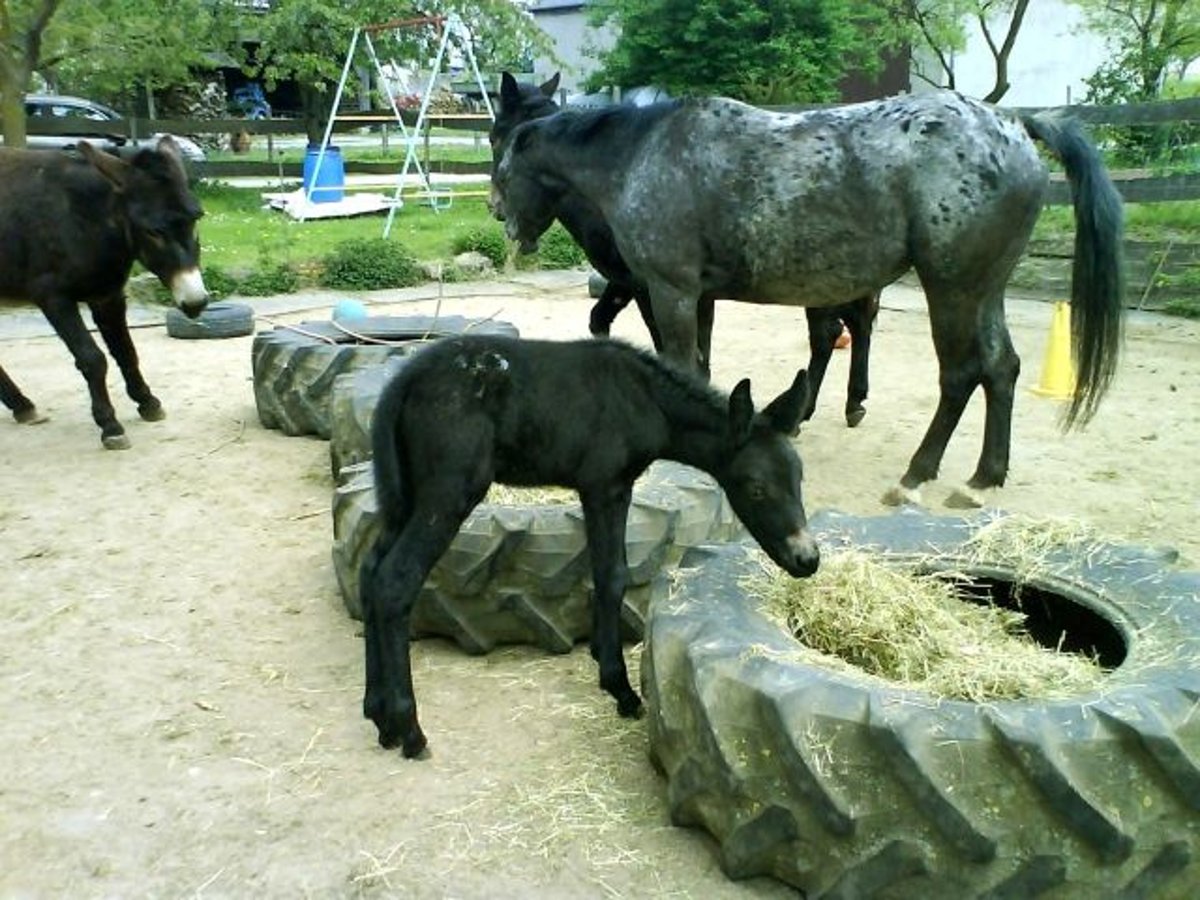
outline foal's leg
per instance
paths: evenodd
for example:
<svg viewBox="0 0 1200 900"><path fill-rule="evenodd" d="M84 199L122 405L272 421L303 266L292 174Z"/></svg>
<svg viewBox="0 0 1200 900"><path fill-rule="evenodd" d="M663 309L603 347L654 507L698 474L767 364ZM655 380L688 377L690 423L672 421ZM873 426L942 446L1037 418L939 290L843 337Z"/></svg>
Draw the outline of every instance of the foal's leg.
<svg viewBox="0 0 1200 900"><path fill-rule="evenodd" d="M890 505L899 505L906 502L920 503L919 486L925 482L936 478L945 449L975 388L979 385L981 377L981 356L977 317L978 307L967 298L941 295L926 287L932 334L939 364L940 399L933 418L898 487L893 488L884 495L883 502Z"/></svg>
<svg viewBox="0 0 1200 900"><path fill-rule="evenodd" d="M808 366L808 383L809 387L807 403L801 421L809 421L815 411L817 397L838 337L842 329L841 312L842 306L828 308L805 308L810 348L810 360Z"/></svg>
<svg viewBox="0 0 1200 900"><path fill-rule="evenodd" d="M429 573L453 540L467 513L452 515L447 507L418 503L414 506L412 516L399 532L383 532L363 566L360 581L364 618L366 681L363 705L364 716L376 723L379 743L386 748L401 746L404 757L411 758L421 755L427 746L427 740L419 725L412 679L409 640L409 625L413 606Z"/></svg>
<svg viewBox="0 0 1200 900"><path fill-rule="evenodd" d="M85 327L76 302L56 299L41 304L44 314L56 332L66 345L74 358L76 366L83 376L89 389L93 419L100 428L103 446L108 449L125 449L131 446L123 428L117 419L106 386L107 360Z"/></svg>
<svg viewBox="0 0 1200 900"><path fill-rule="evenodd" d="M593 571L594 594L592 650L599 665L599 685L616 699L620 716L637 717L641 710L641 700L630 684L624 659L620 633L621 609L628 580L625 539L626 525L632 490L631 484L618 484L579 490Z"/></svg>
<svg viewBox="0 0 1200 900"><path fill-rule="evenodd" d="M39 413L32 401L27 398L2 368L0 368L0 401L11 410L14 418L19 424L38 424L46 422L47 418Z"/></svg>
<svg viewBox="0 0 1200 900"><path fill-rule="evenodd" d="M140 417L147 421L157 421L166 417L160 402L151 392L140 371L138 357L128 328L126 316L126 301L124 295L119 294L89 303L94 321L105 343L123 375L128 396L137 404Z"/></svg>

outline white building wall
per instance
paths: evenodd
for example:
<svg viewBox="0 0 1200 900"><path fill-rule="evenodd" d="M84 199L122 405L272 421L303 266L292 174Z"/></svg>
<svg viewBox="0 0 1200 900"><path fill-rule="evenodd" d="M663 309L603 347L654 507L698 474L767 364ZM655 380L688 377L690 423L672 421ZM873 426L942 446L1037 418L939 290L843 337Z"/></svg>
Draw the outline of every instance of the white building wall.
<svg viewBox="0 0 1200 900"><path fill-rule="evenodd" d="M561 63L557 63L549 58L536 58L534 62L535 75L542 81L558 71L562 73L561 87L571 94L581 90L581 82L599 66L594 56L588 54L596 49L609 49L614 41L614 34L609 28L595 29L588 25L585 11L581 8L557 11L540 11L534 8L535 24L550 37Z"/></svg>
<svg viewBox="0 0 1200 900"><path fill-rule="evenodd" d="M1032 0L1025 16L1009 61L1008 79L1011 87L999 103L1008 106L1051 106L1082 102L1086 91L1085 79L1107 60L1108 54L1103 37L1084 30L1083 15L1077 7L1062 0ZM968 96L981 97L990 91L995 81L995 61L978 24L972 19L968 26L968 43L965 51L956 55L953 61L957 89ZM993 37L998 43L1004 37L1007 21L1006 17L994 26ZM912 83L914 92L931 89L925 81L914 76ZM928 65L923 68L929 74L941 71L937 67Z"/></svg>

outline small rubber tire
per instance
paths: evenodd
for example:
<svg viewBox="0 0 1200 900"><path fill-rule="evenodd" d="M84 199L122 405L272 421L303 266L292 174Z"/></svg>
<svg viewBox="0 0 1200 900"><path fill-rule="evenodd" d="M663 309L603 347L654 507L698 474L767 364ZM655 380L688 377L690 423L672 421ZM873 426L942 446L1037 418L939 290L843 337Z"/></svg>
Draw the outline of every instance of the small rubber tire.
<svg viewBox="0 0 1200 900"><path fill-rule="evenodd" d="M477 506L427 580L412 614L412 636L448 636L470 653L486 653L499 644L526 643L553 652L565 652L591 633L590 599L591 572L582 512L577 500L569 503L517 506L484 502ZM686 549L709 541L730 539L740 534L742 529L717 483L702 472L677 463L658 461L635 484L626 535L629 580L622 619L627 639L640 638L651 586L658 575L675 564ZM333 498L334 568L347 612L360 620L359 575L363 561L378 535L379 521L371 463L343 466Z"/></svg>
<svg viewBox="0 0 1200 900"><path fill-rule="evenodd" d="M1200 573L1170 570L1171 553L1108 545L1066 546L1052 555L1047 571L1028 582L1110 622L1125 643L1125 656L1096 693L1058 701L999 701L984 705L934 698L878 678L820 666L746 594L740 579L759 570L750 547L733 545L695 550L684 559L673 586L657 585L650 605L641 671L652 759L666 776L672 822L705 829L718 840L722 869L733 879L769 874L802 890L808 898L1194 897L1200 886ZM870 519L821 513L809 523L822 545L856 546L885 556L939 554L948 568L967 566L962 546L981 522L913 511Z"/></svg>
<svg viewBox="0 0 1200 900"><path fill-rule="evenodd" d="M519 336L516 328L509 323L493 320L473 320L458 316L419 316L387 317L373 316L351 322L310 321L294 326L278 326L255 336L251 351L255 401L260 423L266 428L280 430L290 436L314 434L328 440L331 434L330 403L333 382L339 375L382 362L390 357L408 354L430 340L463 333ZM359 343L353 335L363 336L372 342Z"/></svg>
<svg viewBox="0 0 1200 900"><path fill-rule="evenodd" d="M165 322L167 334L172 337L182 339L214 339L238 337L253 334L255 327L255 318L253 308L245 304L222 301L209 303L196 319L190 318L177 308L168 308L165 313Z"/></svg>

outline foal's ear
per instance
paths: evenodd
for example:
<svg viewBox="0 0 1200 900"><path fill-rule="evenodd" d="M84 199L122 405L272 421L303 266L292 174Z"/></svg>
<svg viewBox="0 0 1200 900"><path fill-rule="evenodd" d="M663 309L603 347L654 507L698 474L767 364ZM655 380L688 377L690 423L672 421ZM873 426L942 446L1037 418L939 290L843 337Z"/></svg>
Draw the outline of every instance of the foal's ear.
<svg viewBox="0 0 1200 900"><path fill-rule="evenodd" d="M557 91L560 83L561 72L556 72L552 77L540 86L540 90L543 95L548 98L552 98Z"/></svg>
<svg viewBox="0 0 1200 900"><path fill-rule="evenodd" d="M744 378L736 386L730 396L729 403L730 422L731 432L736 442L740 443L748 437L754 416L754 411L749 378Z"/></svg>
<svg viewBox="0 0 1200 900"><path fill-rule="evenodd" d="M775 431L788 435L795 434L808 401L809 387L806 370L800 370L789 388L773 400L761 413Z"/></svg>

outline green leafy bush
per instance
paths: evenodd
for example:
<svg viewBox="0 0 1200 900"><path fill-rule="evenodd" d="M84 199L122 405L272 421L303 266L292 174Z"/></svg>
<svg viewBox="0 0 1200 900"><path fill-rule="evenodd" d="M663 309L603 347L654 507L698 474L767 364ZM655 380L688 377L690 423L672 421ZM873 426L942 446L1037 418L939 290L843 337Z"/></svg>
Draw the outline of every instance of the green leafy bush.
<svg viewBox="0 0 1200 900"><path fill-rule="evenodd" d="M556 223L541 237L537 256L543 269L565 269L578 267L586 262L586 255L562 225Z"/></svg>
<svg viewBox="0 0 1200 900"><path fill-rule="evenodd" d="M245 296L269 296L290 293L298 288L300 281L298 273L285 263L269 267L256 269L238 283L238 292Z"/></svg>
<svg viewBox="0 0 1200 900"><path fill-rule="evenodd" d="M479 226L454 237L452 248L455 254L470 252L476 252L488 258L498 270L504 268L508 257L509 245L502 226L495 222L494 224Z"/></svg>
<svg viewBox="0 0 1200 900"><path fill-rule="evenodd" d="M238 292L239 286L238 279L221 267L215 266L207 266L202 268L202 276L206 287L213 299L222 299Z"/></svg>
<svg viewBox="0 0 1200 900"><path fill-rule="evenodd" d="M340 243L324 257L320 283L326 287L349 290L375 290L408 287L422 282L427 277L415 257L400 244L383 238L349 240Z"/></svg>

